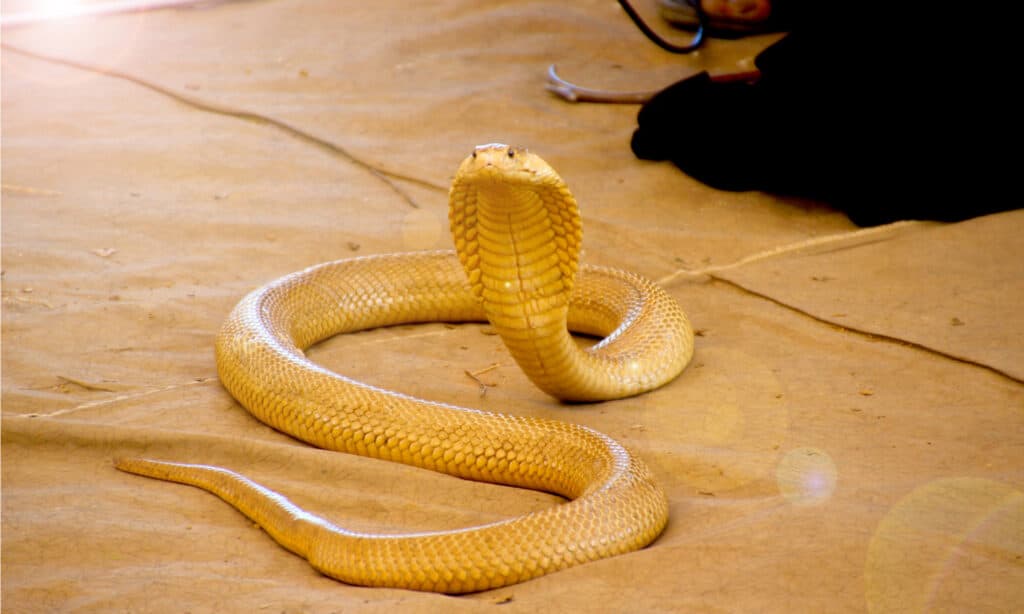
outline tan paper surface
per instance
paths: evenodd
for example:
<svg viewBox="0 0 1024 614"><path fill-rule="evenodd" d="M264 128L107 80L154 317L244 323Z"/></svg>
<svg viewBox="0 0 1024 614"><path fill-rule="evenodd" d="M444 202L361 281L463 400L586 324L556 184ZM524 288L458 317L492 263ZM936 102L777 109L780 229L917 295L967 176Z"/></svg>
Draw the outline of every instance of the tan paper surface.
<svg viewBox="0 0 1024 614"><path fill-rule="evenodd" d="M818 205L756 193L724 194L698 184L669 165L638 162L627 149L637 106L567 105L542 89L548 64L586 85L636 89L660 87L702 68L741 69L774 37L712 42L694 57L671 57L646 42L612 2L284 2L273 0L92 18L3 31L3 294L2 595L4 611L203 612L476 611L500 606L503 611L1014 611L1024 602L1024 214L1006 213L955 225L910 224L859 235L843 215ZM311 449L255 421L217 383L212 338L229 309L247 290L309 264L354 255L447 247L445 186L470 147L494 140L525 146L544 156L567 180L584 210L585 260L660 278L685 307L699 333L694 363L674 383L640 398L583 406L562 406L532 387L484 326L433 324L372 331L329 340L311 351L313 358L336 371L409 394L483 409L579 421L623 441L649 463L671 498L671 525L651 547L496 591L460 597L347 586L321 576L221 501L196 489L121 474L110 466L114 456L134 454L222 465L244 473L345 527L395 532L471 526L558 503L556 496L460 480L391 463ZM464 373L493 365L486 394Z"/></svg>

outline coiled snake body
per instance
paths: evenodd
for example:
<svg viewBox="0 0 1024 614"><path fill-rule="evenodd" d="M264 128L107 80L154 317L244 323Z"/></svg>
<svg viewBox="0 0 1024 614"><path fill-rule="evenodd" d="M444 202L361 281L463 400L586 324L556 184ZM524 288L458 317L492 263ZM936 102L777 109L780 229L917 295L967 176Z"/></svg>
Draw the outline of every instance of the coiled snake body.
<svg viewBox="0 0 1024 614"><path fill-rule="evenodd" d="M124 471L193 485L215 493L264 528L281 545L308 560L318 571L347 583L456 593L476 591L518 582L576 564L641 548L657 538L668 520L667 499L644 464L615 441L586 427L557 421L485 412L421 400L363 384L321 368L306 358L303 349L334 334L410 322L489 320L527 376L547 393L564 400L590 401L635 395L661 385L679 374L692 356L692 330L677 302L649 281L630 273L577 264L582 232L576 202L559 176L539 156L494 143L479 147L461 164L450 191L450 222L457 251L374 256L327 263L287 276L249 294L231 313L216 340L217 371L225 388L260 421L318 447L407 463L461 477L558 493L569 502L505 521L456 531L381 536L347 531L296 507L282 496L228 470L215 467L132 458L117 459L116 466ZM575 343L568 330L605 337L586 351Z"/></svg>

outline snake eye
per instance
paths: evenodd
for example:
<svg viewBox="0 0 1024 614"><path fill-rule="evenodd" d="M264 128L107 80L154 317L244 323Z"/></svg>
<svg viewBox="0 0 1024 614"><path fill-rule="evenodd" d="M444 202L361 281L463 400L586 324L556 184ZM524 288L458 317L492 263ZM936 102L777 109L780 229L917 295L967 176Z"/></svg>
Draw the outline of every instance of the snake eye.
<svg viewBox="0 0 1024 614"><path fill-rule="evenodd" d="M477 158L477 152L474 150L471 155L472 158L475 159Z"/></svg>
<svg viewBox="0 0 1024 614"><path fill-rule="evenodd" d="M515 151L511 146L508 150L507 154L510 159L515 158Z"/></svg>

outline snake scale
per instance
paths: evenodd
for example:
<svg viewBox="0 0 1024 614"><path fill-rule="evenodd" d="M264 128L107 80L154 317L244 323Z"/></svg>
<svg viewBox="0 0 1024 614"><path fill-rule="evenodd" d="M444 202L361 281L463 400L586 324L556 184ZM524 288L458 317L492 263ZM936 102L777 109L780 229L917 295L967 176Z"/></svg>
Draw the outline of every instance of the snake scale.
<svg viewBox="0 0 1024 614"><path fill-rule="evenodd" d="M550 395L568 401L594 401L635 395L669 382L683 370L693 353L693 331L677 302L650 281L628 272L578 264L582 230L577 203L558 174L536 154L499 144L481 145L461 164L451 186L449 217L456 250L370 256L320 264L275 281L247 295L229 315L216 340L216 360L222 385L261 422L318 447L406 463L464 478L547 491L567 498L565 503L495 523L458 530L397 535L364 534L348 531L301 509L282 496L231 471L211 466L132 458L117 459L116 467L127 472L193 485L216 494L261 526L273 539L324 574L347 583L454 593L473 592L518 582L573 565L642 548L658 537L668 521L668 502L646 465L614 440L587 427L559 421L486 412L422 400L360 383L316 365L305 357L304 349L335 334L411 322L488 320L531 381ZM604 337L598 344L583 350L569 331Z"/></svg>

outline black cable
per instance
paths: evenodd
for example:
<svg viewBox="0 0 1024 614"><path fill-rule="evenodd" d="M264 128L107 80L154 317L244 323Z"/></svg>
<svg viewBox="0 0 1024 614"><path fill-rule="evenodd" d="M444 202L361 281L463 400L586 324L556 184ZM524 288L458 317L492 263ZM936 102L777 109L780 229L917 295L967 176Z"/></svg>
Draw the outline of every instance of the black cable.
<svg viewBox="0 0 1024 614"><path fill-rule="evenodd" d="M698 27L691 42L686 45L675 45L663 39L648 26L630 4L627 0L618 0L623 9L645 36L664 50L676 54L689 53L699 48L703 41L706 22L706 16L700 5L699 0L692 2L698 19Z"/></svg>

